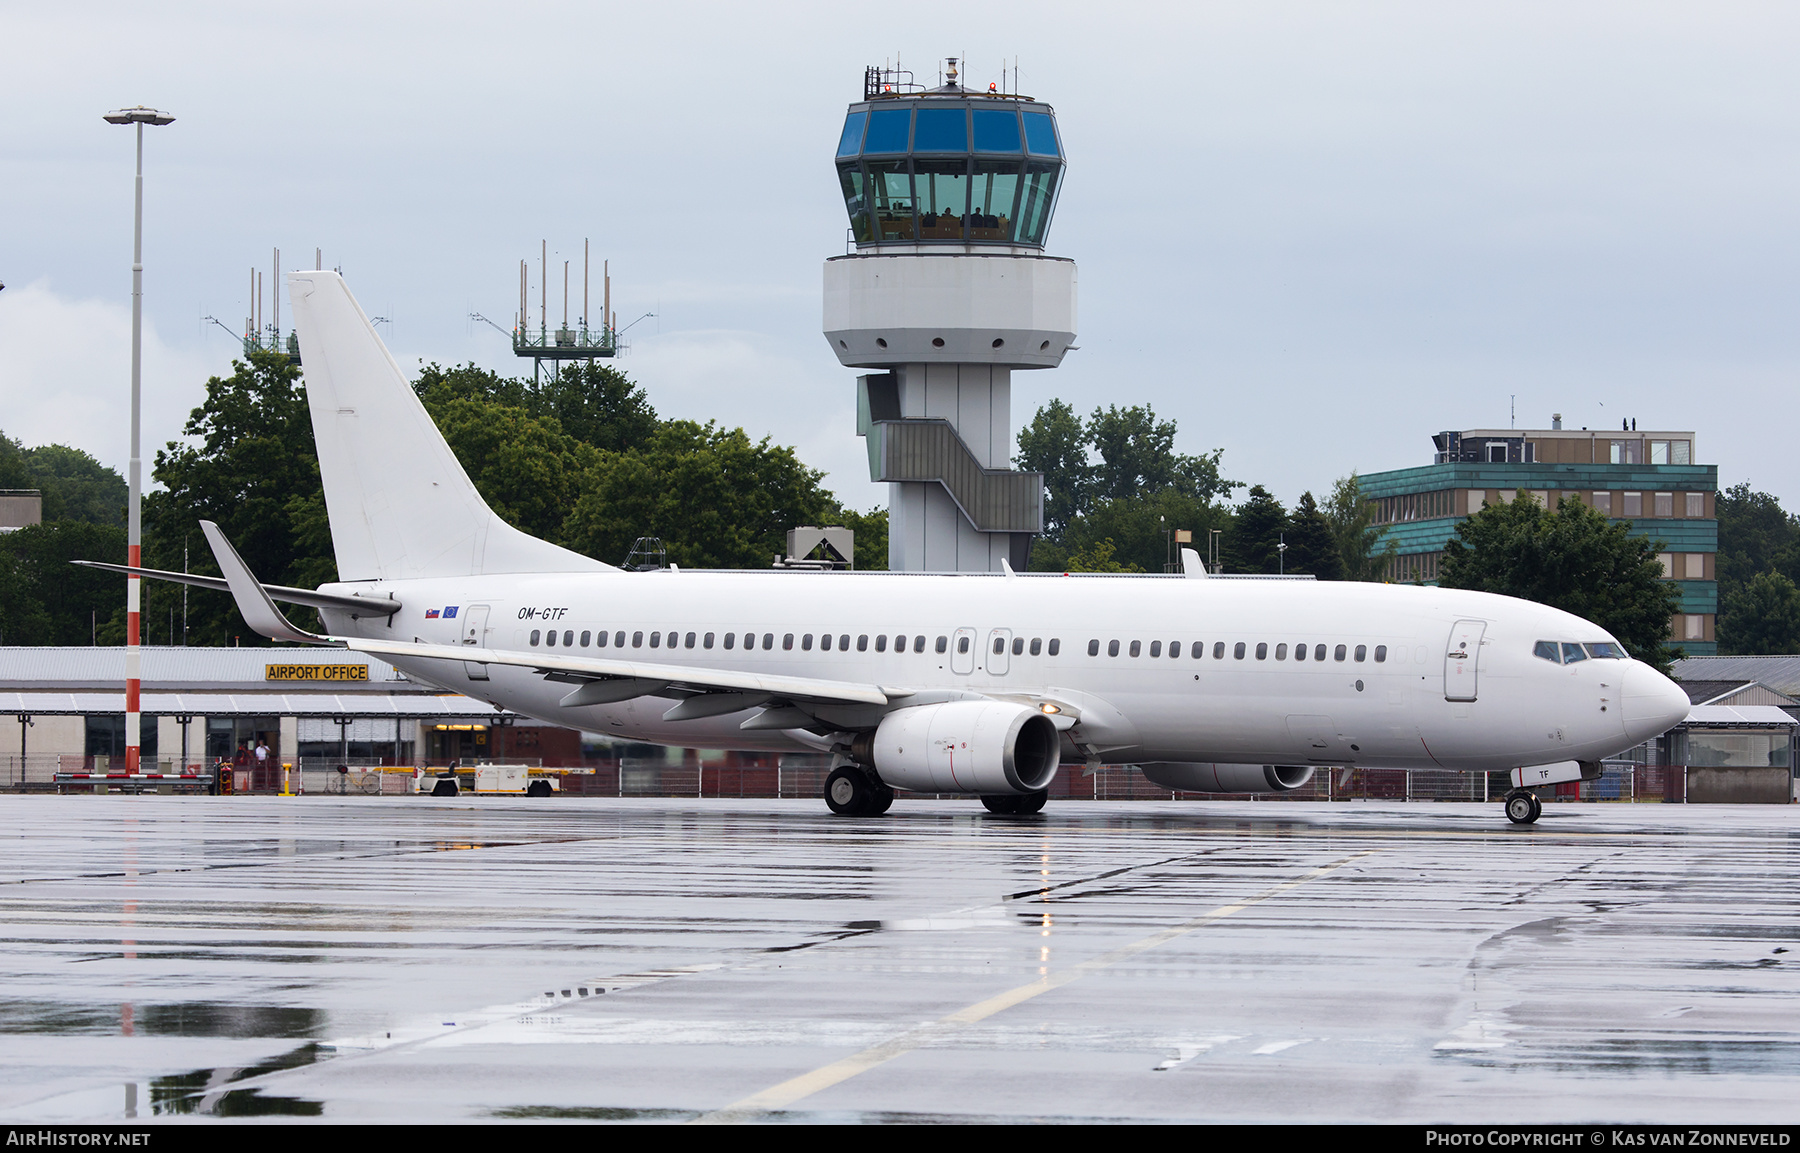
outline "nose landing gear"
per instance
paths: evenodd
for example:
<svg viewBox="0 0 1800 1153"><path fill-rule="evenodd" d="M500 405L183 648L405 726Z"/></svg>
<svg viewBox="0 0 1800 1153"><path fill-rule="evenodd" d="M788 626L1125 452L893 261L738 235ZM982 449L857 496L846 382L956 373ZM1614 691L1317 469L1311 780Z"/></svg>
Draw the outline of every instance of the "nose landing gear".
<svg viewBox="0 0 1800 1153"><path fill-rule="evenodd" d="M1542 803L1534 793L1528 790L1517 789L1508 793L1504 800L1505 813L1511 822L1517 824L1529 824L1534 822L1542 815Z"/></svg>

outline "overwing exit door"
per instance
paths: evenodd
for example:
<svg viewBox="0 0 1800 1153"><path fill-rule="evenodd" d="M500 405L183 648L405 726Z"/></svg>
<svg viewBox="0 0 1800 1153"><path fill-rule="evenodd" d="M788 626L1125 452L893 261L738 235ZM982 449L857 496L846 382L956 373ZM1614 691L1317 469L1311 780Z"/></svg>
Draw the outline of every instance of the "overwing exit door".
<svg viewBox="0 0 1800 1153"><path fill-rule="evenodd" d="M466 606L461 634L461 643L468 646L485 647L490 606L482 605ZM470 680L485 681L489 679L487 664L469 661L464 663L465 672Z"/></svg>
<svg viewBox="0 0 1800 1153"><path fill-rule="evenodd" d="M1447 701L1473 701L1477 699L1478 668L1479 653L1486 621L1466 620L1456 622L1450 634L1444 661L1444 694Z"/></svg>

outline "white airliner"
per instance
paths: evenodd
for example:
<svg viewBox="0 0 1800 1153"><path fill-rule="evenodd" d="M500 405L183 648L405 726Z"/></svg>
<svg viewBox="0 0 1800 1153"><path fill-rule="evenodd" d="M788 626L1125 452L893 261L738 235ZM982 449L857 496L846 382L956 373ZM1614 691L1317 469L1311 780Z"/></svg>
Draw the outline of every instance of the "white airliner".
<svg viewBox="0 0 1800 1153"><path fill-rule="evenodd" d="M184 579L230 590L251 628L276 640L335 644L383 657L413 678L558 725L675 746L834 753L825 801L840 815L884 813L898 790L978 794L994 813L1036 813L1062 760L1135 765L1164 787L1225 793L1276 792L1304 786L1318 765L1514 772L1507 816L1528 823L1542 810L1526 787L1596 776L1600 760L1670 729L1689 713L1685 693L1590 622L1542 605L1490 594L1379 584L1208 578L1189 549L1185 577L1039 574L949 575L780 571L624 571L520 533L488 509L339 275L315 270L287 276L340 581L313 591L260 585L214 524L203 526L226 577ZM284 618L270 598L317 607L329 634L302 633Z"/></svg>

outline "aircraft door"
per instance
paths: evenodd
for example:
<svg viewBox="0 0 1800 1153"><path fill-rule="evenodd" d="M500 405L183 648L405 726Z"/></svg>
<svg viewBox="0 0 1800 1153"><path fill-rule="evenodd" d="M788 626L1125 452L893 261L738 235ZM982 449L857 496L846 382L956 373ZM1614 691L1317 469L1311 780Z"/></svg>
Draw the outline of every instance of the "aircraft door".
<svg viewBox="0 0 1800 1153"><path fill-rule="evenodd" d="M953 673L967 675L973 672L975 661L974 647L977 639L976 631L972 628L958 628L951 640L951 665Z"/></svg>
<svg viewBox="0 0 1800 1153"><path fill-rule="evenodd" d="M1444 694L1447 701L1473 701L1477 699L1478 662L1481 643L1485 630L1485 621L1465 620L1456 622L1449 637L1444 663Z"/></svg>
<svg viewBox="0 0 1800 1153"><path fill-rule="evenodd" d="M989 632L986 656L986 670L990 676L1005 676L1009 668L1009 650L1011 638L1010 630L1002 629L994 629Z"/></svg>
<svg viewBox="0 0 1800 1153"><path fill-rule="evenodd" d="M474 605L465 607L461 635L461 643L470 646L486 646L488 630L487 625L490 605ZM486 681L490 679L487 665L475 662L464 662L465 673L470 680Z"/></svg>

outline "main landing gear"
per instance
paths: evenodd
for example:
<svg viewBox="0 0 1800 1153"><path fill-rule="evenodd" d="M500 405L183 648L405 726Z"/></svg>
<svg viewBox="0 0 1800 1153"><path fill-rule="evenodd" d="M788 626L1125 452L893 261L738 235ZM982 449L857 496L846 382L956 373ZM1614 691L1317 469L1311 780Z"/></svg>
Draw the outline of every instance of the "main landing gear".
<svg viewBox="0 0 1800 1153"><path fill-rule="evenodd" d="M981 799L988 812L998 815L1032 815L1040 812L1047 803L1048 789L1024 794L981 795Z"/></svg>
<svg viewBox="0 0 1800 1153"><path fill-rule="evenodd" d="M826 803L834 814L842 816L878 816L884 814L894 802L894 790L857 765L844 765L834 770L827 779L824 790Z"/></svg>
<svg viewBox="0 0 1800 1153"><path fill-rule="evenodd" d="M1542 815L1542 801L1530 790L1517 789L1508 793L1504 800L1505 813L1511 822L1517 824L1529 824L1534 822Z"/></svg>

